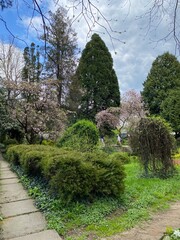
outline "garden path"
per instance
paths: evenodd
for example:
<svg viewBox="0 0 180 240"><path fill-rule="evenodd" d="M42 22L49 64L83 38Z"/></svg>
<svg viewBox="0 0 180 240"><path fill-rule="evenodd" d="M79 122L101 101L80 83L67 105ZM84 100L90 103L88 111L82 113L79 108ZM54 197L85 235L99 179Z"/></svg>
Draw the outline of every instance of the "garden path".
<svg viewBox="0 0 180 240"><path fill-rule="evenodd" d="M158 240L162 237L164 232L165 232L167 227L171 227L174 229L180 228L180 200L176 202L172 203L169 209L154 215L153 215L151 219L137 226L126 232L121 233L111 237L100 239L103 240Z"/></svg>
<svg viewBox="0 0 180 240"><path fill-rule="evenodd" d="M4 160L0 154L0 211L4 219L0 223L0 240L8 240L6 239L13 240L61 240L60 236L58 235L56 231L52 230L47 230L45 218L42 213L38 211L34 204L33 200L29 197L27 193L23 188L22 184L19 181L16 174L11 171L8 163Z"/></svg>

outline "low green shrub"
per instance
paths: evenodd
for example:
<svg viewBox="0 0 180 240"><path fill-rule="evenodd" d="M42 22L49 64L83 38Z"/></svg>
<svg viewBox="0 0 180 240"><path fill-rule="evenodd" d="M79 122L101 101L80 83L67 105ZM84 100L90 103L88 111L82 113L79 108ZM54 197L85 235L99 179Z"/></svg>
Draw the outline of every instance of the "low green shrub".
<svg viewBox="0 0 180 240"><path fill-rule="evenodd" d="M65 159L69 158L75 160L77 156L79 156L82 154L75 151L69 151L65 149L59 149L57 148L56 150L52 152L47 155L42 160L41 166L43 174L44 177L48 180L52 178L61 167L61 162Z"/></svg>
<svg viewBox="0 0 180 240"><path fill-rule="evenodd" d="M95 189L94 189L97 194L98 195L102 195L119 197L124 191L125 188L124 183L125 174L124 172L124 168L121 162L117 160L112 160L105 158L107 159L98 159L100 160L94 159L93 161L93 165L96 167L97 171L97 181Z"/></svg>
<svg viewBox="0 0 180 240"><path fill-rule="evenodd" d="M20 161L21 165L27 174L30 174L35 176L41 174L41 162L44 156L45 158L46 154L45 152L41 152L37 150L30 150L22 154Z"/></svg>
<svg viewBox="0 0 180 240"><path fill-rule="evenodd" d="M16 165L21 165L25 172L31 175L43 177L48 183L51 191L66 202L86 199L91 200L98 196L120 196L124 191L124 180L125 176L124 172L124 168L120 160L108 158L108 154L101 151L87 152L83 153L67 149L40 145L17 145L9 148L7 152L7 156L10 161Z"/></svg>
<svg viewBox="0 0 180 240"><path fill-rule="evenodd" d="M60 159L60 166L56 171L55 175L51 177L50 184L51 190L53 190L59 196L67 202L74 200L81 200L85 198L91 199L93 196L92 197L92 193L94 190L94 185L97 181L96 180L96 170L92 164L88 162L83 161L82 157L80 156L76 156L72 157L71 153L65 157Z"/></svg>
<svg viewBox="0 0 180 240"><path fill-rule="evenodd" d="M20 158L23 153L25 150L26 148L27 150L27 145L13 145L15 146L10 146L7 150L6 155L8 160L12 163L16 165L20 165Z"/></svg>
<svg viewBox="0 0 180 240"><path fill-rule="evenodd" d="M116 160L117 160L124 164L130 163L130 157L128 153L124 152L116 152L112 153L109 157L111 158L109 159Z"/></svg>

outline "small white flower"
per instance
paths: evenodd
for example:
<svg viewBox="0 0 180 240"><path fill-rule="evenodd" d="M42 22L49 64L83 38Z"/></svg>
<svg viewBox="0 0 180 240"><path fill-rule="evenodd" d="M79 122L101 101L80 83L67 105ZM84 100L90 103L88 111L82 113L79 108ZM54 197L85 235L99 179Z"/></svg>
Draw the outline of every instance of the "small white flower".
<svg viewBox="0 0 180 240"><path fill-rule="evenodd" d="M180 230L175 230L173 234L174 236L179 237L180 237Z"/></svg>

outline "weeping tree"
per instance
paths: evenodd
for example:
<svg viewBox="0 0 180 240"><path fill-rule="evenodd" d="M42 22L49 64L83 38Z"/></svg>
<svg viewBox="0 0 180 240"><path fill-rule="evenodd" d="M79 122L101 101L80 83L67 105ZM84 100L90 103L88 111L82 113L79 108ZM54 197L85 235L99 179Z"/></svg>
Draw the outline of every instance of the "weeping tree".
<svg viewBox="0 0 180 240"><path fill-rule="evenodd" d="M139 123L135 130L131 133L130 140L131 148L135 149L140 158L141 163L144 169L145 176L149 176L151 174L155 176L166 178L174 173L174 168L173 161L171 156L174 145L174 139L171 134L171 130L168 124L162 118L156 117L152 117L150 118L142 118Z"/></svg>

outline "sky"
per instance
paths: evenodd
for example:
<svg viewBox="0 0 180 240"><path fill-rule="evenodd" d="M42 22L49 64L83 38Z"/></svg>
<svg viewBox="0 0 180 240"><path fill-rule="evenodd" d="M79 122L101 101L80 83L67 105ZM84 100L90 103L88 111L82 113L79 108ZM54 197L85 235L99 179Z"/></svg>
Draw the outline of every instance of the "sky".
<svg viewBox="0 0 180 240"><path fill-rule="evenodd" d="M96 24L92 23L92 18L89 13L84 15L86 20L81 13L81 6L78 0L74 1L78 5L72 10L72 5L73 1L65 0L38 0L38 3L45 15L50 10L53 12L58 8L58 3L69 10L68 13L70 18L74 19L73 28L77 34L78 40L78 47L82 51L94 32L99 34L105 43L112 55L115 70L117 75L121 93L124 93L132 88L138 92L143 90L143 83L146 79L154 60L160 55L168 51L173 54L179 59L179 55L174 40L171 35L165 38L170 31L172 27L168 24L172 21L172 14L171 10L174 5L168 5L168 2L172 4L173 0L166 0L167 5L164 5L164 9L168 9L165 14L152 12L150 19L147 13L152 8L154 0L105 0L101 1L91 0L91 8ZM38 36L42 34L42 18L32 10L32 1L28 1L29 5L22 0L16 0L14 6L0 12L0 40L7 42L11 38L8 29L16 38L16 45L22 49L31 43L32 41L36 42ZM86 5L88 1L84 0L84 4ZM6 28L5 25L3 19L6 23ZM178 6L180 11L180 6Z"/></svg>

